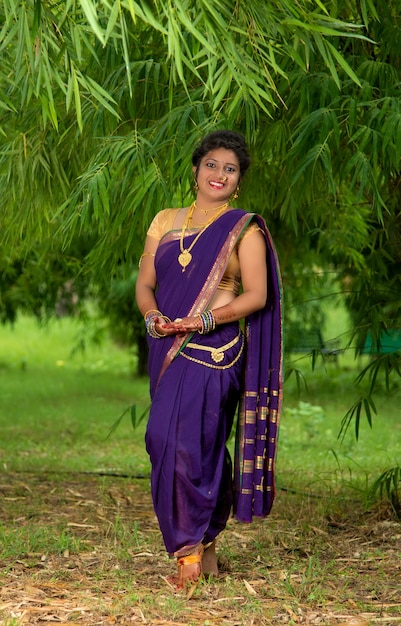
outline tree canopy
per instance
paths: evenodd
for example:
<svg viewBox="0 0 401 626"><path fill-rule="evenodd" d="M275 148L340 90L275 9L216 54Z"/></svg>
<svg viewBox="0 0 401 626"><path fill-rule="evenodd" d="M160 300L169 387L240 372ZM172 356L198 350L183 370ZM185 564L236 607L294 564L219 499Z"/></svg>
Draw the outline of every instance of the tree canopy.
<svg viewBox="0 0 401 626"><path fill-rule="evenodd" d="M295 226L299 204L293 208L298 189L286 199L280 188L288 190L286 179L269 194L273 171L293 161L310 133L298 126L316 103L316 89L327 88L338 97L344 80L359 88L360 80L342 50L348 42L366 44L366 22L375 12L372 2L362 1L360 14L354 14L346 3L343 13L320 2L286 0L278 2L187 1L124 2L5 0L0 10L3 27L0 37L3 146L1 152L0 181L5 208L3 236L13 245L56 234L64 244L79 232L96 230L97 242L91 256L95 263L116 263L122 254L132 255L140 229L160 207L184 202L190 192L189 159L197 140L215 125L241 129L252 146L258 179L263 168L261 191L246 195L245 204L256 203L273 211L280 205L281 218L287 213ZM337 113L323 114L314 118L315 128L326 117L322 131L316 134L314 152L291 174L292 185L303 183L309 163L328 170L329 156L321 145L324 133L335 121ZM292 144L293 160L287 154Z"/></svg>

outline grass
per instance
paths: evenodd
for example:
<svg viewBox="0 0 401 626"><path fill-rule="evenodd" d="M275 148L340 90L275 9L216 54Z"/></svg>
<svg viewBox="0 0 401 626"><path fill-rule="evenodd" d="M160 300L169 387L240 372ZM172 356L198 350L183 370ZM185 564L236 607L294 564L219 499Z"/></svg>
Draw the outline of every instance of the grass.
<svg viewBox="0 0 401 626"><path fill-rule="evenodd" d="M134 365L132 355L107 341L100 345L90 345L86 352L73 352L83 330L75 320L65 319L51 322L41 330L34 320L24 318L13 330L4 327L0 328L0 382L2 389L0 404L0 426L2 431L0 457L3 468L11 470L78 471L115 471L140 475L150 471L143 445L143 429L134 433L129 418L122 420L120 427L108 438L110 430L117 419L129 406L136 404L140 414L148 405L148 381L135 379L133 375Z"/></svg>
<svg viewBox="0 0 401 626"><path fill-rule="evenodd" d="M43 329L31 318L22 318L14 329L0 326L0 382L2 390L0 401L0 458L3 468L10 471L113 472L140 476L149 474L149 464L144 445L144 422L134 432L128 413L109 438L112 425L129 406L135 405L139 416L148 406L148 380L134 377L135 361L129 350L120 349L107 339L99 345L88 344L86 352L74 350L85 332L77 320L66 319L50 321ZM379 414L374 420L372 430L365 421L358 442L351 427L342 440L338 439L341 421L346 412L359 395L354 383L356 369L349 353L341 357L338 363L320 360L312 372L310 357L296 356L295 366L303 372L308 385L300 394L293 376L286 381L277 464L279 483L283 486L334 490L345 483L363 491L385 469L401 463L401 422L399 418L399 389L390 395L383 392L377 400ZM335 318L342 330L346 326L339 313Z"/></svg>
<svg viewBox="0 0 401 626"><path fill-rule="evenodd" d="M400 407L401 386L399 382L394 384L390 392L383 388L375 397L377 412L371 427L366 418L362 417L358 441L355 435L355 422L351 424L344 436L339 437L342 420L350 408L367 389L367 381L357 387L355 383L356 375L370 362L367 356L355 358L355 348L349 341L350 326L345 308L338 302L331 302L326 311L326 325L322 332L325 341L336 340L342 350L336 359L318 357L313 367L310 355L293 355L287 362L287 369L293 367L300 370L307 384L300 391L294 375L290 376L285 384L283 411L281 422L278 466L287 481L292 473L296 483L301 475L307 484L319 484L322 488L337 489L345 484L363 493L385 469L401 464L401 434Z"/></svg>
<svg viewBox="0 0 401 626"><path fill-rule="evenodd" d="M221 577L215 581L201 582L186 595L173 593L164 577L174 572L174 564L167 559L151 506L148 485L143 481L90 476L64 478L9 474L0 480L0 491L6 495L1 506L4 525L0 546L1 579L0 602L0 625L5 626L12 617L16 626L40 624L44 621L90 625L133 622L168 625L236 624L246 626L284 623L331 624L389 624L401 616L401 606L398 599L398 554L401 543L399 524L382 519L374 510L367 515L360 504L353 502L351 508L342 496L317 500L294 493L280 492L268 523L257 519L253 525L243 525L231 520L219 543Z"/></svg>
<svg viewBox="0 0 401 626"><path fill-rule="evenodd" d="M87 353L72 352L82 336L82 327L72 319L53 321L43 330L30 318L22 318L14 329L0 327L0 494L0 626L18 626L48 622L79 624L141 623L166 625L209 625L320 624L393 624L401 621L398 585L401 528L386 504L367 505L366 492L378 473L400 461L399 395L379 394L380 413L371 430L364 426L358 443L350 430L341 444L337 437L342 417L356 396L354 364L347 354L338 363L320 362L312 373L308 357L296 362L308 379L308 389L299 394L292 376L286 383L277 465L279 488L276 503L269 519L242 526L231 519L219 542L220 579L199 584L186 596L174 594L165 579L175 568L166 556L149 495L149 481L134 477L149 475L149 465L143 441L145 424L133 431L128 414L110 438L106 437L116 419L134 402L142 412L148 405L148 380L134 378L134 356L106 340L100 345L89 345ZM126 479L112 474L130 475Z"/></svg>
<svg viewBox="0 0 401 626"><path fill-rule="evenodd" d="M343 438L338 437L342 420L347 411L361 393L354 384L355 373L332 364L327 364L324 371L310 371L306 374L308 381L308 389L303 391L301 397L291 379L286 386L284 407L280 430L279 464L287 473L292 472L296 474L302 472L314 480L322 481L330 476L330 483L356 480L363 485L388 467L401 463L401 423L399 419L399 393L391 396L383 393L377 399L378 415L374 418L372 427L363 419L359 437L357 441L352 424Z"/></svg>

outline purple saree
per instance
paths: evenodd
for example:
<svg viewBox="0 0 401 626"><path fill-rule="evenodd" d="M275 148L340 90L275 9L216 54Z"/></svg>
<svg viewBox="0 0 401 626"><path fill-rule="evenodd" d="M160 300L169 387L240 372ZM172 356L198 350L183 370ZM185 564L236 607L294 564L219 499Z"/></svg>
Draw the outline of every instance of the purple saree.
<svg viewBox="0 0 401 626"><path fill-rule="evenodd" d="M239 210L232 210L223 215L207 229L193 248L193 259L184 273L178 262L180 233L172 230L161 239L155 258L157 278L157 307L171 319L195 315L207 309L223 275L233 249L250 221L255 220L266 235L269 289L267 307L246 319L245 342L237 322L221 325L208 335L191 334L183 337L149 338L149 372L152 403L146 435L146 445L152 465L151 481L153 502L167 551L173 555L199 543L212 541L225 527L232 505L237 519L249 522L255 517L269 514L274 498L274 464L281 394L282 351L281 346L281 287L276 254L264 221L259 216ZM231 460L225 445L231 429L239 399L241 408L236 436L236 454L233 487ZM190 234L185 240L185 246L189 245L195 234Z"/></svg>

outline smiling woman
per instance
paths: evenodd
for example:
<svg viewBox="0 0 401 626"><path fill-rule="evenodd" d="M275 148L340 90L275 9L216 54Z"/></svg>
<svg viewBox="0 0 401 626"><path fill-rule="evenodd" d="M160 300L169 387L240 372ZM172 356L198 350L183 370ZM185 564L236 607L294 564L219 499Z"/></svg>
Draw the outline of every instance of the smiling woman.
<svg viewBox="0 0 401 626"><path fill-rule="evenodd" d="M238 520L251 522L253 515L262 516L269 514L274 498L274 461L281 396L281 286L275 250L263 219L259 216L229 206L250 163L244 137L232 131L216 131L206 137L193 154L192 161L197 199L188 207L162 210L154 219L148 231L137 281L137 303L144 317L148 335L151 408L146 435L146 443L152 466L152 497L167 551L177 557L179 576L173 580L180 587L204 574L218 574L215 546L216 537L225 527L232 505ZM231 459L226 447L239 399L241 408L233 484ZM246 334L241 333L238 321L246 317Z"/></svg>
<svg viewBox="0 0 401 626"><path fill-rule="evenodd" d="M209 152L206 156L202 158L198 166L194 166L193 170L197 184L198 195L197 202L203 208L199 209L205 214L208 211L216 211L215 204L225 198L232 196L238 188L240 179L240 168L238 160L233 152L224 148L219 148Z"/></svg>

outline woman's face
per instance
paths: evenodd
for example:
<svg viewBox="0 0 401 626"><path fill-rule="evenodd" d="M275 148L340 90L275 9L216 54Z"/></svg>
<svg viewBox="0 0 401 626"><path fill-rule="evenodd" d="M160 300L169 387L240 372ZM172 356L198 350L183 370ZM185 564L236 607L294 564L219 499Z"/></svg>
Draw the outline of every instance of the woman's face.
<svg viewBox="0 0 401 626"><path fill-rule="evenodd" d="M193 167L193 171L199 187L198 196L199 201L218 202L223 203L230 198L237 188L240 178L240 168L238 159L234 151L224 148L218 148L209 152L202 158L198 168Z"/></svg>

